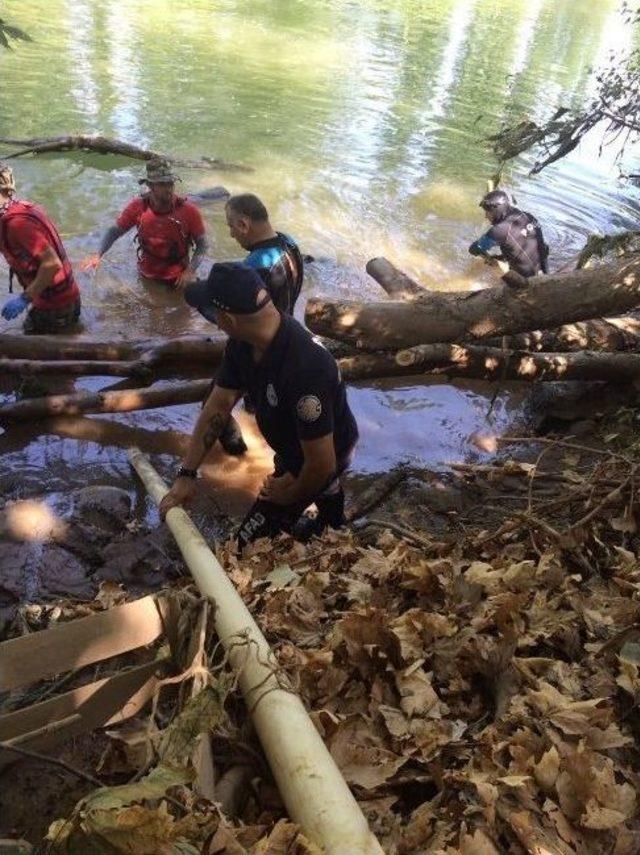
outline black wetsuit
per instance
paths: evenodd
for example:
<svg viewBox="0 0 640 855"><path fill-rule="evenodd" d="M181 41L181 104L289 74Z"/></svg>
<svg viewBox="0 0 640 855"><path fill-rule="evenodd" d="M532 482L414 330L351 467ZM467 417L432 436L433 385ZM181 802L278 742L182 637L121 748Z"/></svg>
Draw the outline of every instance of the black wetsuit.
<svg viewBox="0 0 640 855"><path fill-rule="evenodd" d="M250 247L248 255L243 263L257 270L264 282L275 305L280 311L291 315L302 287L304 272L304 264L299 248L293 239L286 234L278 232L275 237L264 240Z"/></svg>
<svg viewBox="0 0 640 855"><path fill-rule="evenodd" d="M509 264L510 268L526 278L542 273L547 273L547 262L549 250L543 236L541 227L535 216L510 206L506 215L500 222L496 223L480 238L469 246L469 252L474 255L484 255L494 248L499 248L502 256Z"/></svg>

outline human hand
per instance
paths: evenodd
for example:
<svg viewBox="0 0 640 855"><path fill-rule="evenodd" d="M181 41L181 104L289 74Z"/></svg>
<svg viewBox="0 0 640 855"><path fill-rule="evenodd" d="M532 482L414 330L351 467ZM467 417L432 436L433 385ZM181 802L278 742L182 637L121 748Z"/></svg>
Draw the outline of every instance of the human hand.
<svg viewBox="0 0 640 855"><path fill-rule="evenodd" d="M178 477L167 494L163 498L159 507L160 516L164 520L168 511L177 506L182 506L190 501L195 493L196 489L196 479L188 477Z"/></svg>
<svg viewBox="0 0 640 855"><path fill-rule="evenodd" d="M292 488L295 480L291 473L286 473L279 477L273 476L266 477L259 494L259 498L272 502L279 505L291 505L295 500L292 494Z"/></svg>
<svg viewBox="0 0 640 855"><path fill-rule="evenodd" d="M6 301L2 309L2 317L6 320L11 320L17 317L26 309L29 304L29 301L26 295L23 293L14 297L13 297Z"/></svg>
<svg viewBox="0 0 640 855"><path fill-rule="evenodd" d="M80 267L83 272L95 271L98 267L101 261L101 257L99 253L94 253L82 259L80 263Z"/></svg>

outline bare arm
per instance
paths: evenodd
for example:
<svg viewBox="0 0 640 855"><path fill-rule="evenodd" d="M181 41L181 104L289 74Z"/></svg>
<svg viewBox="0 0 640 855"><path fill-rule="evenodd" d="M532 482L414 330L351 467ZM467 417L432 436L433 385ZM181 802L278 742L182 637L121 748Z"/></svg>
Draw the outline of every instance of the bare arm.
<svg viewBox="0 0 640 855"><path fill-rule="evenodd" d="M209 246L206 236L205 234L195 239L195 248L189 264L189 269L192 273L196 273L197 270L205 256Z"/></svg>
<svg viewBox="0 0 640 855"><path fill-rule="evenodd" d="M309 501L325 487L335 474L337 463L335 453L333 432L322 437L311 440L301 440L301 445L304 457L303 465L297 477L293 478L288 474L280 478L273 478L268 480L261 493L262 497L281 505L295 504Z"/></svg>
<svg viewBox="0 0 640 855"><path fill-rule="evenodd" d="M57 253L51 246L47 246L40 257L40 262L37 273L34 279L24 292L28 299L31 301L42 293L47 287L51 286L58 271L62 269L62 263Z"/></svg>
<svg viewBox="0 0 640 855"><path fill-rule="evenodd" d="M197 421L185 456L183 460L183 466L188 469L194 470L198 468L209 451L219 437L240 394L238 391L222 388L216 385L206 402Z"/></svg>
<svg viewBox="0 0 640 855"><path fill-rule="evenodd" d="M186 453L183 459L183 468L196 471L211 448L219 437L239 396L239 392L215 386L213 391L207 400L199 416ZM194 477L178 477L160 504L160 514L163 519L172 507L183 505L191 499L196 489L196 481Z"/></svg>
<svg viewBox="0 0 640 855"><path fill-rule="evenodd" d="M115 224L109 227L103 236L98 252L85 257L80 264L82 270L87 271L96 270L100 263L101 258L110 248L116 240L126 233L129 229L124 229Z"/></svg>
<svg viewBox="0 0 640 855"><path fill-rule="evenodd" d="M101 258L111 247L115 242L118 239L126 233L129 229L124 229L115 224L109 227L103 236L98 253Z"/></svg>

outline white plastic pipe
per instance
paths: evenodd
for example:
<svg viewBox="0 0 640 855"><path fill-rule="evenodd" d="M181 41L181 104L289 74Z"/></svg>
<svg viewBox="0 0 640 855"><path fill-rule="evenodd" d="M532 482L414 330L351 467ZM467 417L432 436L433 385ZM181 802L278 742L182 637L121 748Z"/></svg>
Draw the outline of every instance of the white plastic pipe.
<svg viewBox="0 0 640 855"><path fill-rule="evenodd" d="M267 759L291 819L299 824L304 834L330 855L379 855L384 852L369 828L365 817L297 695L282 688L274 671L278 666L270 647L222 567L185 511L177 506L168 512L166 521L202 595L214 603L216 631L229 656L232 667L239 673L239 684ZM169 489L146 457L138 449L130 449L129 458L153 499L159 503Z"/></svg>

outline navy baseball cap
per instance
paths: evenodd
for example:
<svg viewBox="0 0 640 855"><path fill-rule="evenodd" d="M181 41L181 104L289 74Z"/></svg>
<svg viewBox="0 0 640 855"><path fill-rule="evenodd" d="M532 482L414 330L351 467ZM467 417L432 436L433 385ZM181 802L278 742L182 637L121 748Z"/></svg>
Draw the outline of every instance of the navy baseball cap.
<svg viewBox="0 0 640 855"><path fill-rule="evenodd" d="M233 262L213 264L207 280L197 280L185 288L184 296L187 303L202 313L207 319L215 321L215 312L224 311L231 314L246 315L255 313L271 300L269 294L259 299L259 293L266 290L266 286L257 271L243 263Z"/></svg>

